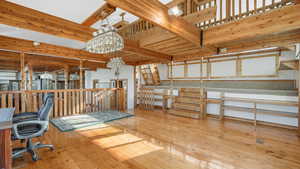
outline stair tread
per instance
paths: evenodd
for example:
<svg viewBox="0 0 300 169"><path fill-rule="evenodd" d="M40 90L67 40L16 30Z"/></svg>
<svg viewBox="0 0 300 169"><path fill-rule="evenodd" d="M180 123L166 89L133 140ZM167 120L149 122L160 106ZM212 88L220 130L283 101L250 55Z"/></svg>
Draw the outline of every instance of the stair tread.
<svg viewBox="0 0 300 169"><path fill-rule="evenodd" d="M199 112L190 110L180 109L171 109L169 110L168 109L168 113L170 111L175 112L182 112L194 114L199 114Z"/></svg>

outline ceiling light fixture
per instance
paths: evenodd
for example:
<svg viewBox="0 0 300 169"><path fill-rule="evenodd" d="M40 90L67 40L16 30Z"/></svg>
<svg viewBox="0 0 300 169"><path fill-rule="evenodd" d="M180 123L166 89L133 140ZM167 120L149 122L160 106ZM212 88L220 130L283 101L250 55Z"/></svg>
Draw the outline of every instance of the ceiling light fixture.
<svg viewBox="0 0 300 169"><path fill-rule="evenodd" d="M86 49L88 51L92 53L103 54L105 54L111 56L111 58L107 65L114 73L117 78L118 79L120 72L120 70L121 66L125 64L121 57L117 57L117 52L121 51L124 47L124 42L123 38L119 35L114 27L110 24L109 23L108 19L106 19L107 23L108 24L101 24L101 25L100 29L96 32L93 33L94 37L94 38L87 42Z"/></svg>
<svg viewBox="0 0 300 169"><path fill-rule="evenodd" d="M169 15L180 16L184 13L183 12L179 7L180 6L175 6L171 8L168 10L168 13Z"/></svg>

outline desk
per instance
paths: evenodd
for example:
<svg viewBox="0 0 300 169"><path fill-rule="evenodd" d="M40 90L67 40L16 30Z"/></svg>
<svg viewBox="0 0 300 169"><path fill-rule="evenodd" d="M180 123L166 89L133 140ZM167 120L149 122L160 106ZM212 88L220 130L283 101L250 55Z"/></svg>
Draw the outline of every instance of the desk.
<svg viewBox="0 0 300 169"><path fill-rule="evenodd" d="M0 109L0 169L11 169L12 167L12 155L11 140L11 136L12 120L15 108L4 108L2 109Z"/></svg>

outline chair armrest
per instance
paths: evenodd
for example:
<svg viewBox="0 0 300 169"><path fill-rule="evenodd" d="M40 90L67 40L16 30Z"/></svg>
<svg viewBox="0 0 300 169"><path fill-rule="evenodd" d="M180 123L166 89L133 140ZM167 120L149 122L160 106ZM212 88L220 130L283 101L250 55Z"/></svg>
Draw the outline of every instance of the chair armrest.
<svg viewBox="0 0 300 169"><path fill-rule="evenodd" d="M13 123L17 123L19 122L26 121L37 120L38 118L38 113L36 112L27 112L23 113L17 114L13 116Z"/></svg>
<svg viewBox="0 0 300 169"><path fill-rule="evenodd" d="M44 131L48 129L49 122L47 121L34 120L30 121L26 121L17 123L14 123L12 128L13 132L13 133L17 139L25 139L30 138L37 137L42 135ZM42 128L38 131L28 136L24 136L20 135L19 130L18 132L18 127L22 126L26 126L27 125L37 125L41 127Z"/></svg>

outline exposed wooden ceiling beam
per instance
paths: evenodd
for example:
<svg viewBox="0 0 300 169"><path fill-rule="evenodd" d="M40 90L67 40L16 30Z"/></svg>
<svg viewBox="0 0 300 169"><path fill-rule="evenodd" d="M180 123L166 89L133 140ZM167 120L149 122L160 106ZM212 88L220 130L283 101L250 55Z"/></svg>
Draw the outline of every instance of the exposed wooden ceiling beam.
<svg viewBox="0 0 300 169"><path fill-rule="evenodd" d="M44 13L38 11L33 9L22 6L3 0L0 3L0 23L12 26L31 30L35 31L49 34L62 37L76 40L85 41L92 39L92 33L96 30L85 26L57 17Z"/></svg>
<svg viewBox="0 0 300 169"><path fill-rule="evenodd" d="M150 50L145 48L141 48L138 42L130 40L125 40L125 49L124 47L123 51L130 52L138 54L149 57L152 57L153 59L166 60L170 61L172 57L172 56L162 53Z"/></svg>
<svg viewBox="0 0 300 169"><path fill-rule="evenodd" d="M65 65L79 67L80 63L80 60L76 60L63 58L56 57L44 56L33 54L26 54L25 52L25 63L39 62L43 62L44 63L40 65L56 65L54 64L61 65ZM20 53L11 51L6 51L0 50L0 60L3 61L9 61L20 62ZM105 63L95 62L84 60L83 63L83 67L92 69L101 68L107 68Z"/></svg>
<svg viewBox="0 0 300 169"><path fill-rule="evenodd" d="M10 50L15 51L22 51L28 53L38 54L42 55L55 56L69 58L75 59L73 58L89 60L101 61L105 62L109 59L105 56L100 54L93 54L83 50L76 49L59 46L43 43L42 43L38 46L33 46L33 41L14 38L4 36L0 36L0 49Z"/></svg>
<svg viewBox="0 0 300 169"><path fill-rule="evenodd" d="M110 15L117 10L116 9L116 8L107 3L106 3L96 11L81 24L85 26L90 26L96 23L97 21L102 20L109 16Z"/></svg>
<svg viewBox="0 0 300 169"><path fill-rule="evenodd" d="M189 41L198 46L200 46L200 31L193 25L189 23L182 18L168 15L168 7L160 3L159 1L155 0L105 0L109 3L114 6L118 7L131 13L137 16L153 23L185 39Z"/></svg>

